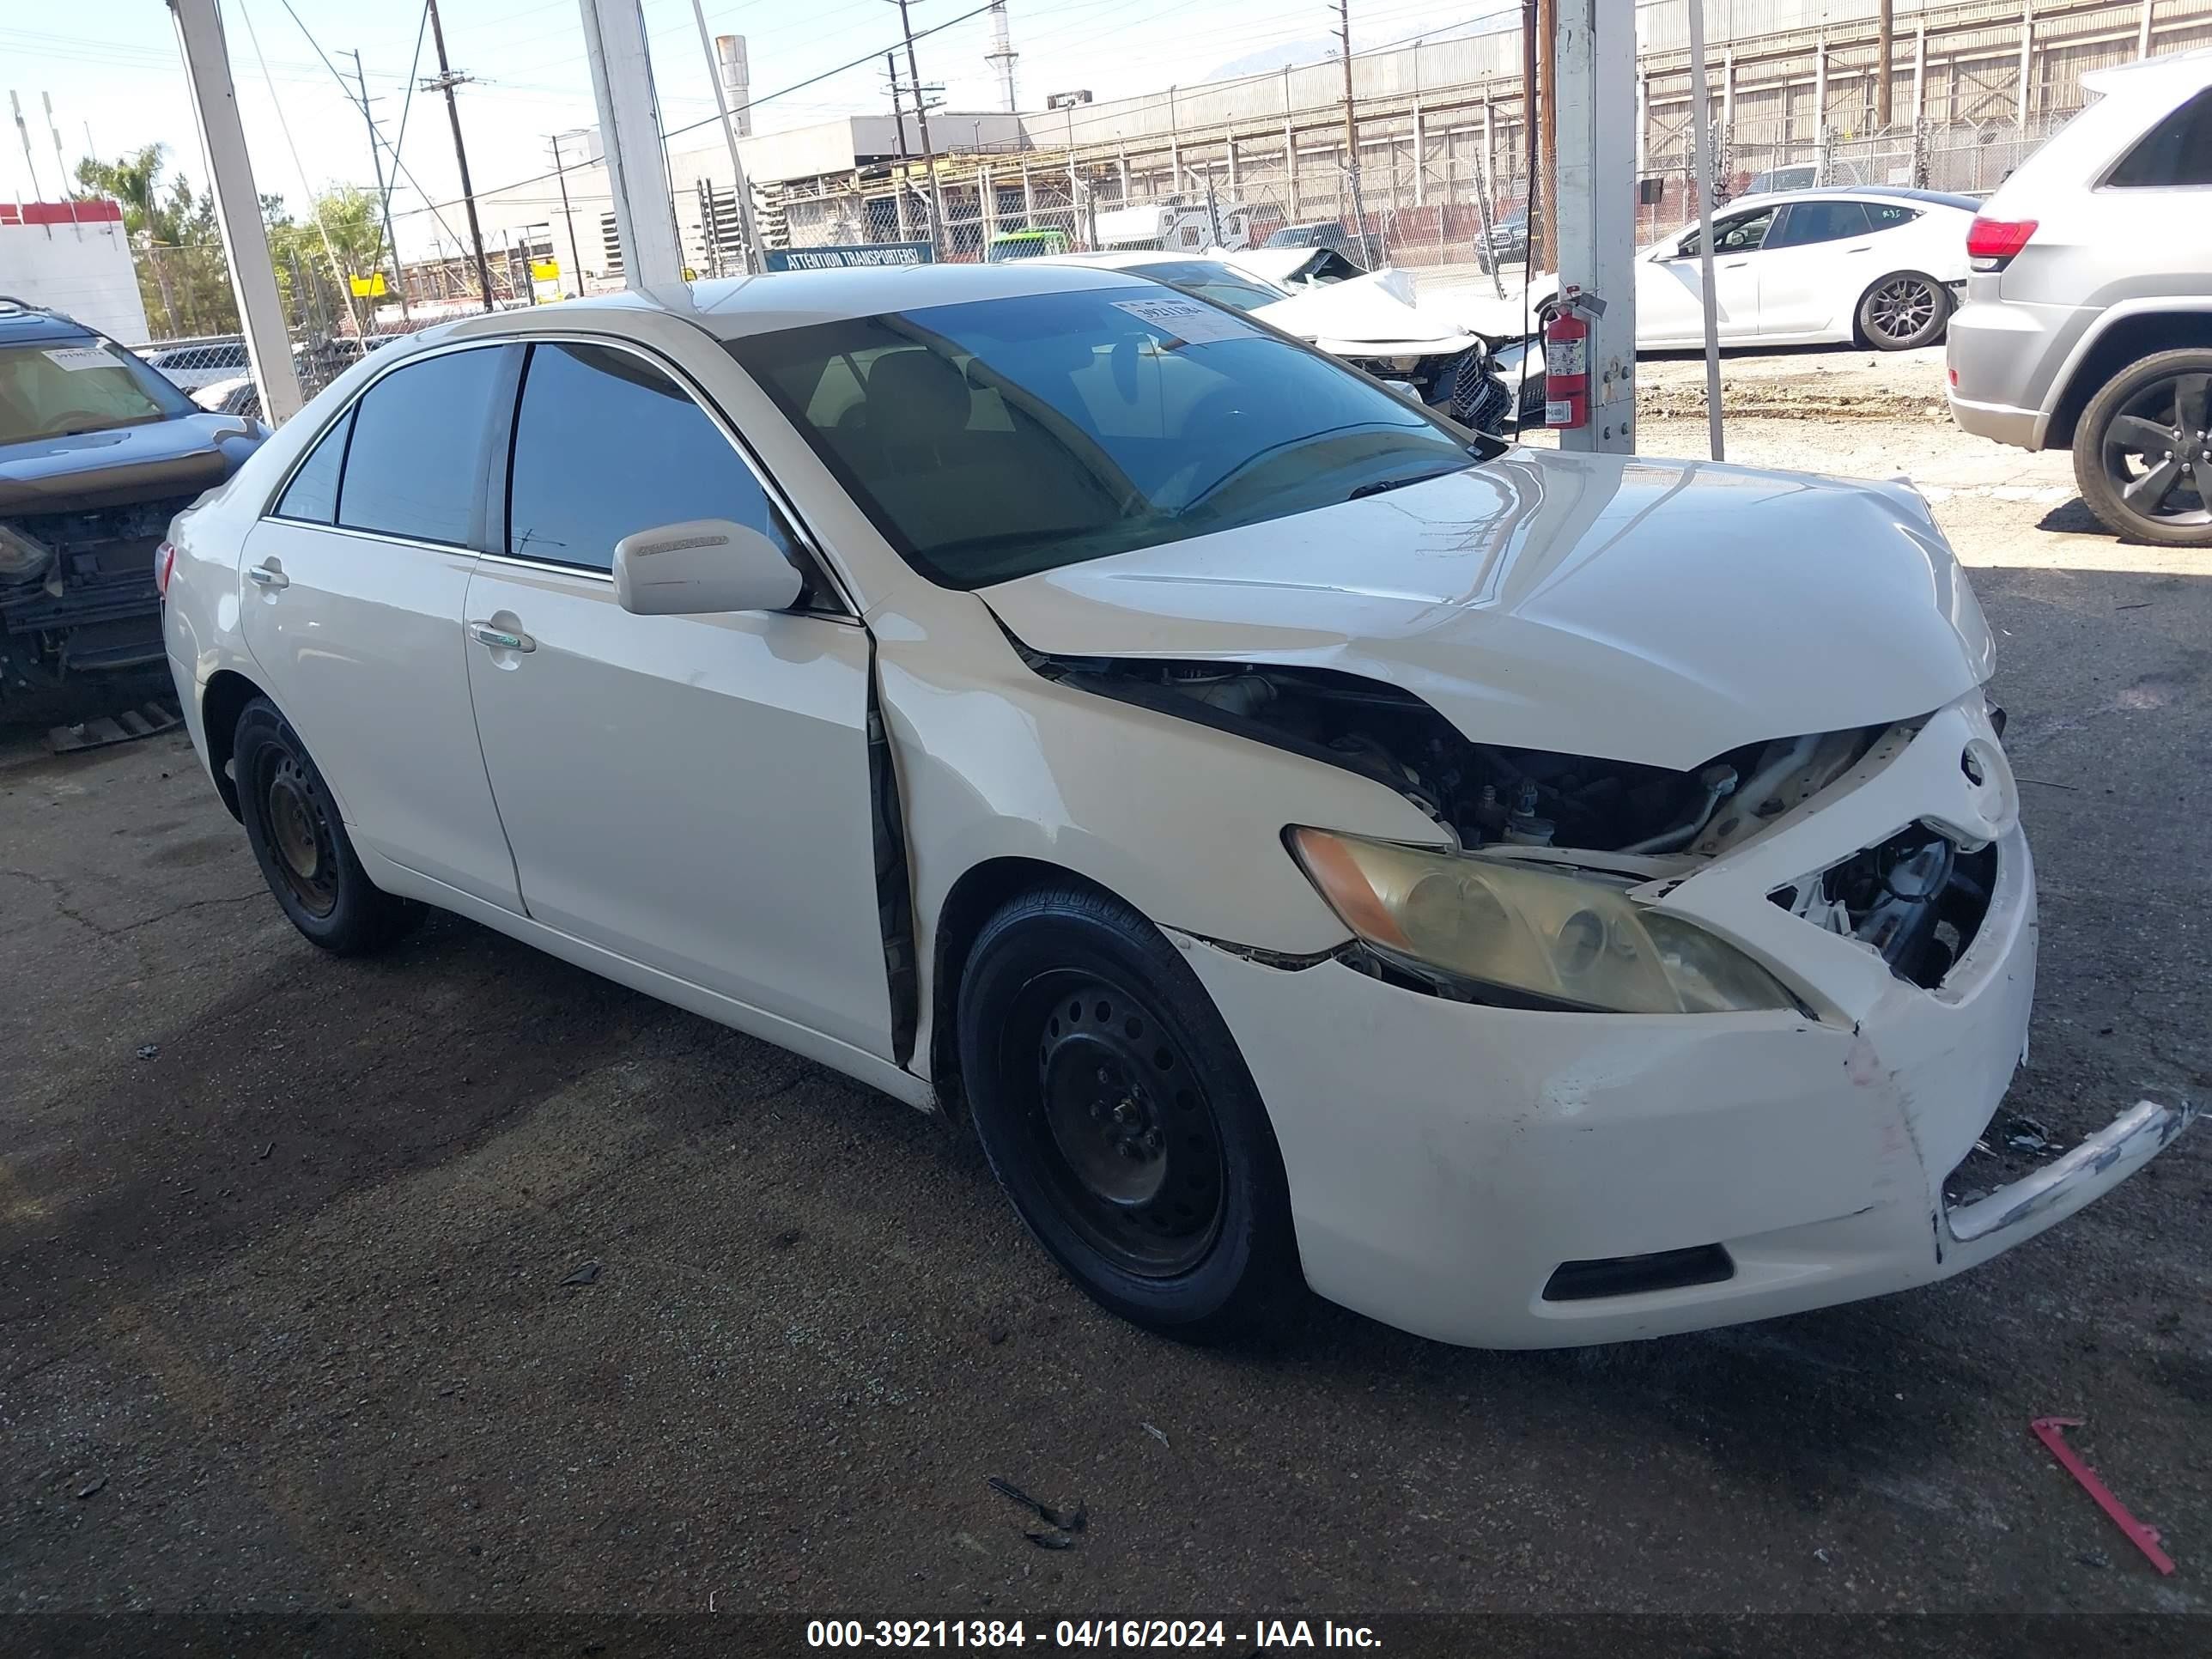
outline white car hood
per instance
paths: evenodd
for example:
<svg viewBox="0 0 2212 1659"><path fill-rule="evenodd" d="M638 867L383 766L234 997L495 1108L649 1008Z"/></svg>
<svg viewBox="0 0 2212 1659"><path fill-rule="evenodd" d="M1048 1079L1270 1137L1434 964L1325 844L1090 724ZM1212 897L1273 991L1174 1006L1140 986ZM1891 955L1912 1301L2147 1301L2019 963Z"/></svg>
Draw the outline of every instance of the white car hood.
<svg viewBox="0 0 2212 1659"><path fill-rule="evenodd" d="M982 589L980 596L1021 642L1053 654L1297 664L1358 674L1418 694L1474 740L1689 769L1747 743L1910 720L1952 702L1989 677L1995 648L1977 600L1921 501L1906 486L1855 483L1697 462L1517 451L1463 472L1315 512L1061 568Z"/></svg>
<svg viewBox="0 0 2212 1659"><path fill-rule="evenodd" d="M1412 277L1394 269L1329 285L1309 288L1285 300L1256 308L1249 314L1334 355L1351 357L1426 356L1461 352L1477 343L1475 337L1462 327L1415 307Z"/></svg>

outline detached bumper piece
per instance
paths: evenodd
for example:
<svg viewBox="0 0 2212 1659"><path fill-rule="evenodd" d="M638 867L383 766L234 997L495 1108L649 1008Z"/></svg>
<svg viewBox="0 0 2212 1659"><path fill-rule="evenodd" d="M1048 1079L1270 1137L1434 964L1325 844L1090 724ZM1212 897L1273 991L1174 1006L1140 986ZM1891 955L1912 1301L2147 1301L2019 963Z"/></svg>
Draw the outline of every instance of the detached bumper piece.
<svg viewBox="0 0 2212 1659"><path fill-rule="evenodd" d="M156 700L113 715L50 728L47 742L51 752L61 754L132 741L176 727L183 721L180 708L176 703Z"/></svg>
<svg viewBox="0 0 2212 1659"><path fill-rule="evenodd" d="M2057 1222L2116 1185L2172 1142L2199 1113L2190 1102L2171 1107L2144 1100L2045 1168L1960 1207L1943 1206L1939 1250L1945 1257L1962 1249L1978 1261Z"/></svg>

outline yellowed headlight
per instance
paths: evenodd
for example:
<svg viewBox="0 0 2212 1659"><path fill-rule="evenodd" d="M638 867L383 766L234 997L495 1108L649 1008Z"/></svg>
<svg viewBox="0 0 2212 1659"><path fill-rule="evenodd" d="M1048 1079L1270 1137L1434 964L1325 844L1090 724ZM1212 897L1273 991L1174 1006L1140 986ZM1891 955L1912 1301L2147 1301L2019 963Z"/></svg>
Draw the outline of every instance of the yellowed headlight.
<svg viewBox="0 0 2212 1659"><path fill-rule="evenodd" d="M1672 1013L1795 1008L1797 1001L1771 974L1741 951L1694 926L1634 903L1621 888L1592 878L1530 864L1414 848L1300 828L1290 838L1301 866L1339 915L1367 945L1409 965L1577 1006L1625 1012Z"/></svg>

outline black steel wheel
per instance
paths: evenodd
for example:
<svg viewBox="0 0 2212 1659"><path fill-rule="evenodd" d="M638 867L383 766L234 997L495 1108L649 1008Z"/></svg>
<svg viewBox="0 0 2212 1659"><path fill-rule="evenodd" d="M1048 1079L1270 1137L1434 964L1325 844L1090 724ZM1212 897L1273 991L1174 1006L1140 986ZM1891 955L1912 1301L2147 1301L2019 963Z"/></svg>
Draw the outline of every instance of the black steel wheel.
<svg viewBox="0 0 2212 1659"><path fill-rule="evenodd" d="M257 697L240 714L234 738L232 775L248 839L273 896L300 932L314 944L337 954L357 954L381 948L407 932L420 917L420 906L377 890L364 871L350 842L333 796L297 734L269 700Z"/></svg>
<svg viewBox="0 0 2212 1659"><path fill-rule="evenodd" d="M1036 1036L1034 1079L1041 1109L1026 1121L1033 1155L1053 1184L1066 1217L1095 1249L1129 1273L1157 1278L1187 1272L1202 1258L1218 1235L1225 1197L1221 1132L1200 1079L1142 994L1085 969L1042 972L1022 988L1001 1034L1001 1074L1018 1084L1024 1055L1012 1046Z"/></svg>
<svg viewBox="0 0 2212 1659"><path fill-rule="evenodd" d="M1887 276L1869 289L1861 301L1857 320L1863 334L1878 349L1896 350L1912 349L1932 343L1942 336L1952 308L1949 289L1934 278L1920 272L1903 272Z"/></svg>
<svg viewBox="0 0 2212 1659"><path fill-rule="evenodd" d="M1191 970L1157 929L1118 901L1085 889L1032 892L1010 902L980 933L963 973L957 1012L962 1074L975 1127L995 1173L1028 1226L1082 1288L1109 1309L1146 1326L1199 1339L1274 1325L1301 1287L1280 1156L1256 1091L1231 1036Z"/></svg>
<svg viewBox="0 0 2212 1659"><path fill-rule="evenodd" d="M2212 349L2191 349L2156 354L2127 368L2092 399L2077 422L2074 447L2076 477L2086 502L2102 522L2124 537L2169 545L2212 546Z"/></svg>

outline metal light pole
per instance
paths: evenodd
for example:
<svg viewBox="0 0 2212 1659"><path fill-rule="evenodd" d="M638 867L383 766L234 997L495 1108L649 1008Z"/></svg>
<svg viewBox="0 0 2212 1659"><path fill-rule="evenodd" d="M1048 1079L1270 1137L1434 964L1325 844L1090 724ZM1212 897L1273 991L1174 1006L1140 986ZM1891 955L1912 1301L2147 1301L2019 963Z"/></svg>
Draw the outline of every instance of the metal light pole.
<svg viewBox="0 0 2212 1659"><path fill-rule="evenodd" d="M715 98L720 119L732 168L746 270L750 272L764 269L756 234L750 193L721 79L720 63L705 21L702 0L692 0L692 8ZM720 238L715 228L710 225L707 232L719 258Z"/></svg>
<svg viewBox="0 0 2212 1659"><path fill-rule="evenodd" d="M302 402L239 112L216 0L170 0L199 133L210 171L221 239L246 337L249 362L265 416L274 425L298 412Z"/></svg>
<svg viewBox="0 0 2212 1659"><path fill-rule="evenodd" d="M1703 0L1688 0L1696 179L1699 222L1700 289L1704 331L1710 452L1715 462L1724 460L1721 379L1717 348L1716 298L1713 283L1712 217L1712 182L1713 161L1708 106L1709 102Z"/></svg>

